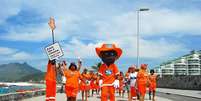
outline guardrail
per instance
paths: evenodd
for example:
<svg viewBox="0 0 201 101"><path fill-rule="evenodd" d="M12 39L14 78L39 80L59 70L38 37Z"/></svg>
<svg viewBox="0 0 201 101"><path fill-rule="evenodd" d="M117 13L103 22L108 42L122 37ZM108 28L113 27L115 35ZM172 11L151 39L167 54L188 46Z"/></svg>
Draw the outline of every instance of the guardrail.
<svg viewBox="0 0 201 101"><path fill-rule="evenodd" d="M28 91L20 92L12 93L4 94L0 95L0 101L20 101L20 100L33 97L45 95L45 89L41 89L43 90Z"/></svg>

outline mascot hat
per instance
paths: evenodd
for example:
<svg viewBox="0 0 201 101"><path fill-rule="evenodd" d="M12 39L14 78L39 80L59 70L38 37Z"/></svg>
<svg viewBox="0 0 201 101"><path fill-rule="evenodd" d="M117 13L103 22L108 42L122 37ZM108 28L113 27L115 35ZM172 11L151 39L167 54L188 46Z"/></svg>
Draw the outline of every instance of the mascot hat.
<svg viewBox="0 0 201 101"><path fill-rule="evenodd" d="M99 57L101 57L100 54L102 51L109 51L113 50L117 52L117 59L121 56L122 52L121 48L118 48L114 45L116 44L103 44L100 48L96 48L96 52Z"/></svg>

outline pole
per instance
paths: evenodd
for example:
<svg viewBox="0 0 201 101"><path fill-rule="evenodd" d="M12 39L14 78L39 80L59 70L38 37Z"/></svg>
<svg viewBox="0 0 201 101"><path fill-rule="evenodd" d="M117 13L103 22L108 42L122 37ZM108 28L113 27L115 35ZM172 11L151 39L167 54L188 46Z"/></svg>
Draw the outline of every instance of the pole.
<svg viewBox="0 0 201 101"><path fill-rule="evenodd" d="M140 12L143 11L147 11L150 9L146 8L140 8L142 9L138 9L137 12L137 67L138 69L140 62L140 58L139 60L140 56L140 34L139 36L140 32Z"/></svg>
<svg viewBox="0 0 201 101"><path fill-rule="evenodd" d="M140 11L138 9L137 12L137 69L139 66L139 61L140 63L139 58L139 15Z"/></svg>
<svg viewBox="0 0 201 101"><path fill-rule="evenodd" d="M54 30L52 30L52 39L53 45L55 43L54 36Z"/></svg>

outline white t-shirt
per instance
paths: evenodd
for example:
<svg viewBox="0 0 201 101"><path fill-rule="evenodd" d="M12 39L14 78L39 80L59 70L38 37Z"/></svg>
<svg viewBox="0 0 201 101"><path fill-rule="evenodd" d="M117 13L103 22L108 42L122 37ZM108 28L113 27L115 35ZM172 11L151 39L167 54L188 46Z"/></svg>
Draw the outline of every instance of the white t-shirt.
<svg viewBox="0 0 201 101"><path fill-rule="evenodd" d="M103 81L101 78L99 81L99 85L101 88Z"/></svg>
<svg viewBox="0 0 201 101"><path fill-rule="evenodd" d="M62 76L62 83L66 83L66 77L64 76Z"/></svg>
<svg viewBox="0 0 201 101"><path fill-rule="evenodd" d="M130 73L129 76L130 82L130 86L133 87L135 86L137 76L137 72L133 73Z"/></svg>

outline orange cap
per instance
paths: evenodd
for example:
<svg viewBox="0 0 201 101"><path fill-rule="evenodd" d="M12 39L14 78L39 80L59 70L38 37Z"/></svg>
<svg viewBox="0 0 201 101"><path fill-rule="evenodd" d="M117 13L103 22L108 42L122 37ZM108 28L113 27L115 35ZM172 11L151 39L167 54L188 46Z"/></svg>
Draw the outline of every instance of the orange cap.
<svg viewBox="0 0 201 101"><path fill-rule="evenodd" d="M122 52L121 48L118 48L114 45L116 44L104 44L99 48L95 48L96 50L97 55L100 57L101 57L100 54L101 51L108 51L113 50L117 52L117 59L121 56Z"/></svg>

